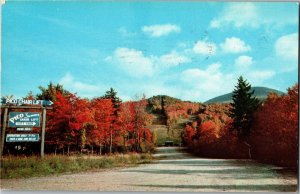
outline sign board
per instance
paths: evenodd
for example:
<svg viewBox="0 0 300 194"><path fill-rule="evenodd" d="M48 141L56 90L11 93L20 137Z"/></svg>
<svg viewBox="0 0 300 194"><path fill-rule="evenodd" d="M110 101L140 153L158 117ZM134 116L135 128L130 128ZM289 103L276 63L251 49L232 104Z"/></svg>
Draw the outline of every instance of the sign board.
<svg viewBox="0 0 300 194"><path fill-rule="evenodd" d="M6 142L38 142L39 140L39 134L7 134L6 137Z"/></svg>
<svg viewBox="0 0 300 194"><path fill-rule="evenodd" d="M20 99L13 99L3 98L1 101L2 104L8 104L25 105L38 105L49 106L53 105L53 102L49 100L36 100Z"/></svg>
<svg viewBox="0 0 300 194"><path fill-rule="evenodd" d="M31 128L17 128L17 131L31 131L33 129Z"/></svg>
<svg viewBox="0 0 300 194"><path fill-rule="evenodd" d="M35 127L40 127L40 113L34 112L10 112L9 114L9 118L8 127L28 127L26 128Z"/></svg>

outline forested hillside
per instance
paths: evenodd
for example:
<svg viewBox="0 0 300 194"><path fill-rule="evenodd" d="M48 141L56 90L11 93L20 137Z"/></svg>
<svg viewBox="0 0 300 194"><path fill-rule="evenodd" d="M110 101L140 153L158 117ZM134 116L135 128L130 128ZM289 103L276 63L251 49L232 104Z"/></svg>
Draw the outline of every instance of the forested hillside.
<svg viewBox="0 0 300 194"><path fill-rule="evenodd" d="M272 92L273 93L277 94L278 95L282 95L286 93L277 90L265 87L252 87L251 90L252 92L254 89L254 96L261 100L265 100L268 96L268 94ZM205 102L205 104L218 103L228 103L232 102L232 94L234 93L229 93L219 96L215 97Z"/></svg>
<svg viewBox="0 0 300 194"><path fill-rule="evenodd" d="M265 101L258 107L253 116L250 135L244 136L239 136L238 132L233 127L233 120L230 114L232 104L211 104L204 106L205 108L199 113L195 122L186 126L183 137L183 143L190 148L191 152L197 155L202 156L220 158L235 158L254 159L265 162L285 166L296 167L298 159L297 153L298 151L298 127L299 123L298 118L298 83L291 88L287 88L287 94L281 95L274 93L270 93Z"/></svg>

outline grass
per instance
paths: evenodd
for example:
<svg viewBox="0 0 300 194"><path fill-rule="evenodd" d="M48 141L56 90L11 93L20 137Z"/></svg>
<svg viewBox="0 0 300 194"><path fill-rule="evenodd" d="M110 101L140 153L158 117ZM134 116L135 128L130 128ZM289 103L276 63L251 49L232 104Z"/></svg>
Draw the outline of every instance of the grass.
<svg viewBox="0 0 300 194"><path fill-rule="evenodd" d="M46 155L43 159L36 156L26 157L8 157L1 159L1 179L22 178L36 177L50 175L65 173L73 173L94 170L109 168L120 167L134 166L139 164L150 163L153 157L149 154L139 154L133 153L131 154L119 154L107 156L91 156L93 157L85 156L62 156Z"/></svg>
<svg viewBox="0 0 300 194"><path fill-rule="evenodd" d="M156 145L161 146L165 145L165 141L173 141L175 145L176 144L180 144L182 139L181 138L181 134L184 130L186 123L191 122L195 119L194 118L193 116L189 116L188 118L182 118L180 117L178 118L176 123L171 125L169 131L169 133L166 126L164 125L153 125L150 127L149 127L151 131L155 131L157 135Z"/></svg>

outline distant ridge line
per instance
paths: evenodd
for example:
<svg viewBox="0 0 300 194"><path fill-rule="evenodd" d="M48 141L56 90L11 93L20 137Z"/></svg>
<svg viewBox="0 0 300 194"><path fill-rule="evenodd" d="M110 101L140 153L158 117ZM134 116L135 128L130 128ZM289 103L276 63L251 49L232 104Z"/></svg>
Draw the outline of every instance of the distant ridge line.
<svg viewBox="0 0 300 194"><path fill-rule="evenodd" d="M265 87L257 86L259 87L252 87L251 89L255 91L254 94L256 97L262 100L267 98L268 94L271 92L275 93L279 95L285 94L284 92L277 90ZM224 94L213 98L203 103L206 103L204 104L217 103L228 103L232 102L232 93L233 95L232 91L231 93Z"/></svg>

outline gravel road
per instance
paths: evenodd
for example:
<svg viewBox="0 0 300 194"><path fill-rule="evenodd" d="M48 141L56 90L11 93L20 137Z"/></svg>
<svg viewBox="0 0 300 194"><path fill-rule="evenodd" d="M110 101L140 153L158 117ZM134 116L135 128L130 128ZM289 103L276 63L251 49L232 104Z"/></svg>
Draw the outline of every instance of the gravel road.
<svg viewBox="0 0 300 194"><path fill-rule="evenodd" d="M247 191L254 192L264 192L268 191L272 192L277 191L281 192L286 191L293 192L297 191L297 175L286 172L284 169L270 165L260 164L250 160L238 160L218 159L196 158L184 152L182 148L170 147L160 147L155 157L160 158L157 162L136 167L112 169L93 172L88 172L73 174L68 174L44 177L23 179L9 179L1 180L1 187L5 190L24 190L75 191L146 191L199 192L220 192L224 191L239 192L243 192Z"/></svg>

